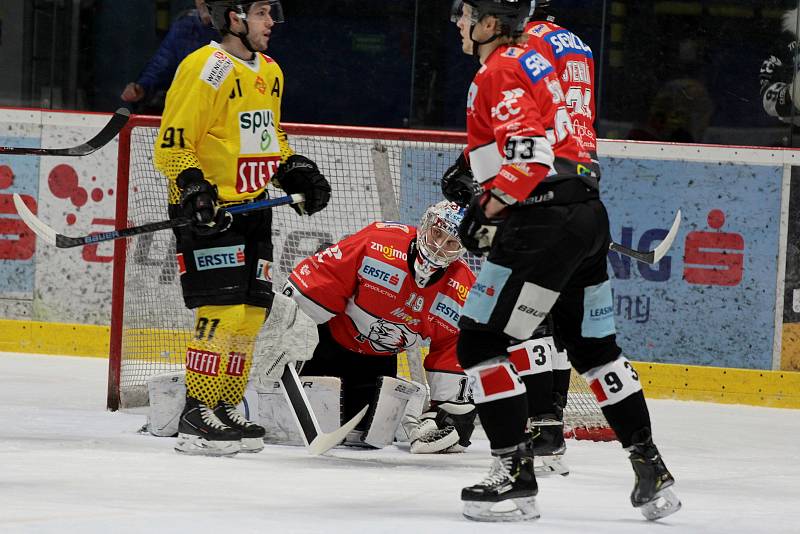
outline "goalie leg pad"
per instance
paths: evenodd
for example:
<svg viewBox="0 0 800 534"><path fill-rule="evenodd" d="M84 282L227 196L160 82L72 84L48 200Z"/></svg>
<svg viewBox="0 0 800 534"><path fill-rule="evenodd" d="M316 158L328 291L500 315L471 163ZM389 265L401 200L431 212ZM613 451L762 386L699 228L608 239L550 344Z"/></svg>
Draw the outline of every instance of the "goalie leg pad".
<svg viewBox="0 0 800 534"><path fill-rule="evenodd" d="M378 448L383 448L392 443L396 431L402 420L408 402L411 397L419 392L420 387L411 382L393 377L383 376L378 379L378 392L363 440L368 445Z"/></svg>
<svg viewBox="0 0 800 534"><path fill-rule="evenodd" d="M273 305L257 338L253 358L254 377L257 387L264 391L271 391L273 382L280 380L285 365L298 361L305 361L311 358L319 341L317 326L297 305L295 301L281 294L275 294Z"/></svg>
<svg viewBox="0 0 800 534"><path fill-rule="evenodd" d="M147 429L152 435L162 437L177 436L180 416L184 408L186 393L185 372L181 371L152 376L147 381L149 400L149 407Z"/></svg>
<svg viewBox="0 0 800 534"><path fill-rule="evenodd" d="M303 438L300 434L292 411L282 390L281 382L272 382L272 388L268 390L262 385L252 391L257 391L258 401L257 417L254 421L264 427L266 432L264 439L265 443L287 445L304 446ZM341 379L334 377L302 376L300 378L306 395L323 432L333 432L341 426ZM250 399L246 393L245 399Z"/></svg>
<svg viewBox="0 0 800 534"><path fill-rule="evenodd" d="M423 416L423 412L426 412L430 404L430 396L428 386L422 383L413 380L412 383L420 388L418 392L414 393L408 401L402 421L395 434L395 440L399 442L412 442L411 434L419 425Z"/></svg>

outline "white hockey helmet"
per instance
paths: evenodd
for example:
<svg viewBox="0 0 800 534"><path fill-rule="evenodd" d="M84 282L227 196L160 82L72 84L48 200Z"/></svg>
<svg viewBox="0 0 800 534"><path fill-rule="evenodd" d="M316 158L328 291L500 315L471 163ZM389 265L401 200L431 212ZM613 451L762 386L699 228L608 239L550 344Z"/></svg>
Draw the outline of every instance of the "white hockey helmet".
<svg viewBox="0 0 800 534"><path fill-rule="evenodd" d="M429 265L420 265L423 267L439 269L445 268L458 258L462 256L465 251L458 234L458 228L464 216L465 210L455 203L445 200L429 207L425 212L417 231L418 264L421 260Z"/></svg>

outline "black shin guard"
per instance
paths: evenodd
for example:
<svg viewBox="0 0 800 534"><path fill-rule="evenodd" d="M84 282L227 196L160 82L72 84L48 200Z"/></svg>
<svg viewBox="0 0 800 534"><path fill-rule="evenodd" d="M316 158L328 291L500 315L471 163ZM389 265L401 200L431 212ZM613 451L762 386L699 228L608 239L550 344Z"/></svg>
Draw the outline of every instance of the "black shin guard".
<svg viewBox="0 0 800 534"><path fill-rule="evenodd" d="M619 402L603 407L602 411L621 444L625 448L632 446L634 433L644 428L650 428L651 424L648 408L642 391L638 391Z"/></svg>
<svg viewBox="0 0 800 534"><path fill-rule="evenodd" d="M525 395L517 395L512 397L479 404L476 404L479 418L489 440L491 448L494 450L517 446L520 443L525 441L525 429L528 418L528 403Z"/></svg>
<svg viewBox="0 0 800 534"><path fill-rule="evenodd" d="M545 372L531 375L521 376L527 390L528 412L529 416L535 417L545 414L551 414L556 413L554 409L554 372Z"/></svg>

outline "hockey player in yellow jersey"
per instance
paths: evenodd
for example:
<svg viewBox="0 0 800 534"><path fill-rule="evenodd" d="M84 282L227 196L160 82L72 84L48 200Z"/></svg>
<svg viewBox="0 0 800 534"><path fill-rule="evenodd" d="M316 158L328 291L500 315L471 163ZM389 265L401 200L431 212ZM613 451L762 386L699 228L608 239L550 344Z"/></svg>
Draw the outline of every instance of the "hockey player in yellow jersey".
<svg viewBox="0 0 800 534"><path fill-rule="evenodd" d="M194 224L176 230L177 256L185 305L196 310L195 334L187 349L186 366L187 401L180 420L176 451L191 454L222 455L263 450L264 429L247 420L236 408L242 398L248 378L255 338L273 303L271 272L272 255L270 211L253 211L232 216L218 207L264 198L270 181L288 193L304 193L305 203L293 206L300 215L311 215L325 208L330 198L331 187L312 160L293 152L281 127L280 107L284 88L282 71L275 61L262 52L266 51L274 24L284 21L280 0L247 2L208 0L214 25L223 35L222 42L207 45L183 59L170 88L155 150L155 165L169 180L170 217L189 216Z"/></svg>

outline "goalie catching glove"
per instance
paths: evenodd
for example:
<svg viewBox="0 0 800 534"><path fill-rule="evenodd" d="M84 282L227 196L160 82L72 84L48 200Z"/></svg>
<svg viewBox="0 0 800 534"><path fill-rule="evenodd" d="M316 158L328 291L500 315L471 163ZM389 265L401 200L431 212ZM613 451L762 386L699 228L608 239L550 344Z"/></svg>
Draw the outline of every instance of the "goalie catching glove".
<svg viewBox="0 0 800 534"><path fill-rule="evenodd" d="M416 454L447 453L462 452L471 444L470 439L475 427L474 425L476 413L474 404L464 403L443 402L430 411L422 414L418 425L410 433L410 452Z"/></svg>
<svg viewBox="0 0 800 534"><path fill-rule="evenodd" d="M193 231L200 235L210 235L223 232L229 228L233 220L232 215L223 210L219 210L217 204L218 196L217 187L205 179L201 170L197 168L188 168L181 172L176 179L176 183L181 193L180 203L182 215L192 220Z"/></svg>
<svg viewBox="0 0 800 534"><path fill-rule="evenodd" d="M292 208L300 215L306 214L311 215L320 211L326 207L331 197L331 187L328 181L320 172L316 164L312 160L297 154L293 154L279 168L272 180L288 194L301 193L305 195L305 202L297 204L292 204Z"/></svg>

